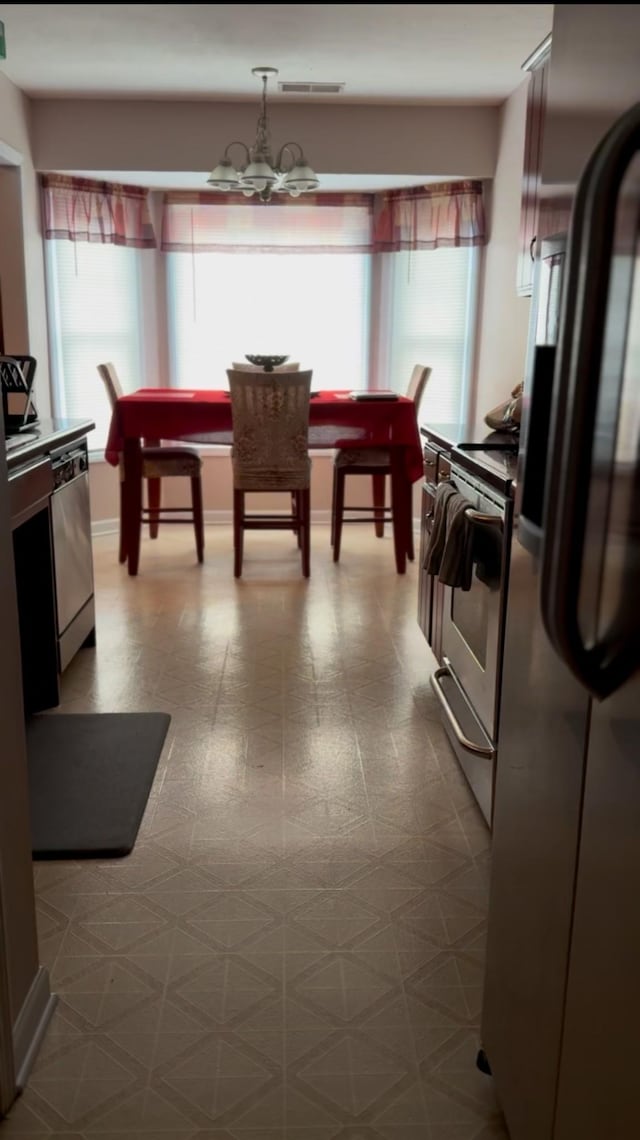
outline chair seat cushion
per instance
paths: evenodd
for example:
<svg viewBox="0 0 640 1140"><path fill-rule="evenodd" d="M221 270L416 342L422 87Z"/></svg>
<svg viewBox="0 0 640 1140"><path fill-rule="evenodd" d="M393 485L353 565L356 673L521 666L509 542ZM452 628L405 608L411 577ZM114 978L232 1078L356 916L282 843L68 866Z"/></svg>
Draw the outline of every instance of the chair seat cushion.
<svg viewBox="0 0 640 1140"><path fill-rule="evenodd" d="M390 467L391 461L389 450L383 447L376 447L372 448L348 449L340 449L336 452L333 463L337 466L359 467Z"/></svg>
<svg viewBox="0 0 640 1140"><path fill-rule="evenodd" d="M148 478L158 478L182 475L194 477L200 474L202 463L201 457L195 449L179 446L167 446L165 447L146 447L142 448L143 475Z"/></svg>

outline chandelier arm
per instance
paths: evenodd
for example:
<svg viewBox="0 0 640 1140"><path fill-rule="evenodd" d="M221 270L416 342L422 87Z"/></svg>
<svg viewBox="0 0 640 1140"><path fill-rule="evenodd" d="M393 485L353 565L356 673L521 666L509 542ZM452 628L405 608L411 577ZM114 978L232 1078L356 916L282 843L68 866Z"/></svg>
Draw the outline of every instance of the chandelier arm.
<svg viewBox="0 0 640 1140"><path fill-rule="evenodd" d="M225 160L229 158L229 151L233 146L241 146L245 153L245 166L249 164L250 158L250 153L249 149L245 143L239 140L232 140L225 148L223 157Z"/></svg>
<svg viewBox="0 0 640 1140"><path fill-rule="evenodd" d="M304 159L304 153L300 144L294 141L289 141L281 146L276 159L276 168L284 174L293 168L296 164ZM290 165L284 168L282 164L285 152L288 152ZM294 146L299 154L295 155L292 150Z"/></svg>

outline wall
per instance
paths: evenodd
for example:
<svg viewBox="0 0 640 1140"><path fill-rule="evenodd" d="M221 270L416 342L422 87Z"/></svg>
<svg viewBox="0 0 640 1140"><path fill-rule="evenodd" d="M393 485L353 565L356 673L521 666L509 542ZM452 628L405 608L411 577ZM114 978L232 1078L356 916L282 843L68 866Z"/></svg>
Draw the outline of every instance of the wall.
<svg viewBox="0 0 640 1140"><path fill-rule="evenodd" d="M530 299L516 294L516 274L519 243L521 179L523 167L527 80L504 103L501 113L499 147L491 198L490 221L490 240L485 252L484 279L479 312L479 340L477 353L476 420L480 420L487 411L508 397L512 388L524 379L524 373L530 304Z"/></svg>
<svg viewBox="0 0 640 1140"><path fill-rule="evenodd" d="M0 170L0 288L2 295L5 351L34 355L38 363L35 385L38 410L41 415L48 415L50 407L47 324L39 190L32 157L30 103L12 83L0 73L0 153L4 153L4 162L16 162L20 165L3 165Z"/></svg>
<svg viewBox="0 0 640 1140"><path fill-rule="evenodd" d="M216 164L231 139L254 140L258 109L257 103L170 102L37 99L33 101L34 148L35 164L39 170L66 171L208 171ZM269 111L275 147L289 139L300 140L313 167L326 174L394 174L451 177L492 177L495 166L499 129L499 110L495 107L433 107L278 104Z"/></svg>
<svg viewBox="0 0 640 1140"><path fill-rule="evenodd" d="M494 179L491 213L491 241L485 253L484 282L481 299L477 361L477 409L481 413L504 397L522 377L529 303L515 294L526 89L525 83L503 107L394 107L277 103L271 111L274 136L278 139L300 138L315 168L326 173L403 174ZM86 100L33 100L34 156L39 170L198 171L214 165L230 138L253 138L257 112L252 104ZM205 457L205 506L216 519L230 511L229 459L218 452ZM97 462L91 472L93 518L97 520L116 520L118 513L118 474ZM331 507L331 455L318 455L313 464L312 507L316 518L326 517ZM367 502L368 488L364 480L353 483L353 503ZM165 364L162 354L147 362L147 373L163 376ZM179 485L167 484L167 502L172 505L185 496Z"/></svg>

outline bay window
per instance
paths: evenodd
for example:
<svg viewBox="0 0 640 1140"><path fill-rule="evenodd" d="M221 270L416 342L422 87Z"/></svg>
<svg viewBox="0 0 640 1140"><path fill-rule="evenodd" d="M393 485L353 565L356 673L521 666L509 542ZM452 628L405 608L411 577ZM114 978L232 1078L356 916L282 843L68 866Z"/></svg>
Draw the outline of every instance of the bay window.
<svg viewBox="0 0 640 1140"><path fill-rule="evenodd" d="M143 332L141 324L140 285L140 250L117 246L57 240L46 242L47 297L52 384L52 402L54 415L67 418L87 418L95 421L96 429L88 438L91 450L101 450L105 443L111 415L110 405L97 369L97 363L113 361L125 391L131 391L143 385Z"/></svg>
<svg viewBox="0 0 640 1140"><path fill-rule="evenodd" d="M480 253L474 246L420 251L403 251L381 255L382 302L383 312L380 357L382 362L380 384L401 393L405 391L414 364L421 363L433 369L421 403L421 419L436 424L458 423L465 418L473 361L474 334Z"/></svg>
<svg viewBox="0 0 640 1140"><path fill-rule="evenodd" d="M244 361L245 353L289 355L289 359L313 370L313 388L334 389L367 387L370 307L370 254L264 253L203 253L167 253L167 314L169 331L171 383L182 388L228 388L226 372L232 361Z"/></svg>
<svg viewBox="0 0 640 1140"><path fill-rule="evenodd" d="M403 393L415 363L433 369L421 408L421 419L436 423L456 422L465 417L471 380L480 249L485 239L481 184L464 181L380 195L321 195L267 206L229 200L208 193L174 192L164 195L160 249L152 227L146 190L55 175L44 175L46 262L54 412L60 416L92 418L97 426L90 445L98 452L104 445L111 411L97 371L97 363L113 361L126 391L167 382L181 388L227 388L226 368L249 353L286 355L313 371L313 389L391 388ZM153 375L145 376L144 358L156 364Z"/></svg>

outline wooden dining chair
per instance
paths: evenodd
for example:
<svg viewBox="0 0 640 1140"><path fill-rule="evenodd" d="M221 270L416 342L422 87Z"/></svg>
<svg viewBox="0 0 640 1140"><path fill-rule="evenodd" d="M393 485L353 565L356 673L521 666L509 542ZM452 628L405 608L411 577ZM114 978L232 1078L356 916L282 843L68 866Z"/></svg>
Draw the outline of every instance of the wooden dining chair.
<svg viewBox="0 0 640 1140"><path fill-rule="evenodd" d="M245 529L289 529L296 533L300 550L303 576L310 576L310 482L311 464L308 449L311 371L292 372L283 384L282 378L270 373L229 369L227 373L230 389L233 429L232 464L233 474L234 574L237 579L242 573ZM281 491L291 493L291 512L248 513L245 504L246 492L272 493Z"/></svg>
<svg viewBox="0 0 640 1140"><path fill-rule="evenodd" d="M338 449L334 457L331 526L331 542L333 549L333 562L339 562L343 523L358 523L374 521L376 537L383 537L385 521L393 521L392 506L386 506L386 476L391 474L391 453L385 447L355 448ZM345 484L348 475L370 475L372 480L372 506L356 507L345 505ZM405 395L414 402L417 414L424 391L432 371L431 367L415 364ZM407 537L407 557L413 561L415 556L412 528L410 524ZM351 517L345 517L345 511L351 512Z"/></svg>
<svg viewBox="0 0 640 1140"><path fill-rule="evenodd" d="M160 523L192 523L194 528L198 563L202 563L204 555L204 527L201 473L203 460L196 449L183 445L172 445L160 446L159 441L157 445L146 444L141 448L142 460L142 473L147 485L148 508L142 508L141 523L148 523L150 538L157 538ZM161 507L161 480L166 477L189 477L191 484L191 507ZM119 397L124 395L115 367L111 362L97 365L98 372L104 384L113 412ZM124 466L121 458L120 465L120 507L119 562L126 562L127 554L123 521L124 509Z"/></svg>

